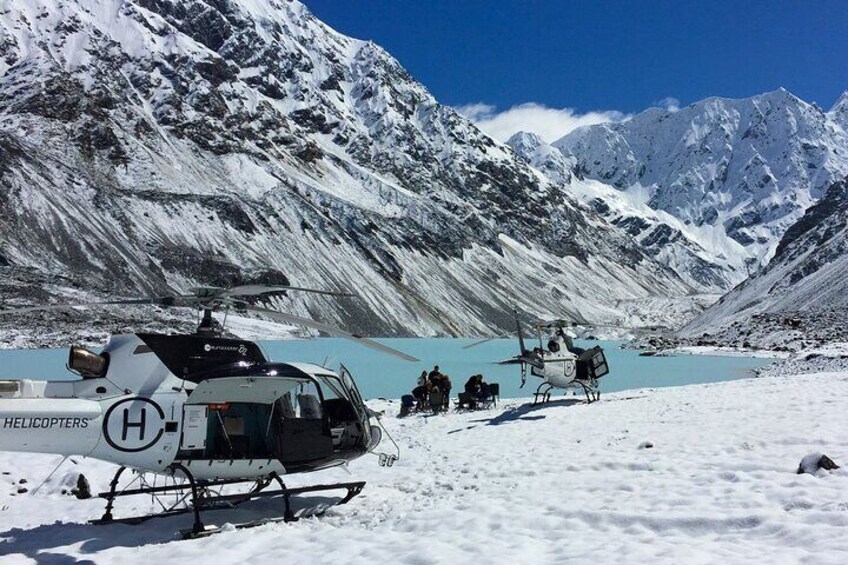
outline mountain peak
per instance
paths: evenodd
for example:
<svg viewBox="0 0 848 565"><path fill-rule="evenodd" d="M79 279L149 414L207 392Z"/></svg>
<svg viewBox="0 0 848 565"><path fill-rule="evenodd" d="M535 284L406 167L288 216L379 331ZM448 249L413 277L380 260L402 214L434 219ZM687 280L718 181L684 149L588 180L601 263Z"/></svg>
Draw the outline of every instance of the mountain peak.
<svg viewBox="0 0 848 565"><path fill-rule="evenodd" d="M754 96L752 100L767 100L787 103L787 102L800 105L809 106L809 104L783 87L778 87L777 89Z"/></svg>
<svg viewBox="0 0 848 565"><path fill-rule="evenodd" d="M845 128L848 128L848 90L846 90L836 102L828 113L834 120Z"/></svg>
<svg viewBox="0 0 848 565"><path fill-rule="evenodd" d="M537 134L532 132L520 131L511 136L505 143L517 151L519 147L529 150L534 150L547 143Z"/></svg>

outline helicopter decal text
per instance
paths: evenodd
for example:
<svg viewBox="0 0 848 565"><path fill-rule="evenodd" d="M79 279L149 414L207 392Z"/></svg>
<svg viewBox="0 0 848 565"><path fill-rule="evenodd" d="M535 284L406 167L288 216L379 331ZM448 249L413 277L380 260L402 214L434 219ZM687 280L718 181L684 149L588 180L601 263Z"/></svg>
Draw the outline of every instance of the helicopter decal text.
<svg viewBox="0 0 848 565"><path fill-rule="evenodd" d="M31 417L8 417L4 418L2 427L5 429L48 429L55 428L64 429L87 428L89 424L89 419L85 418Z"/></svg>
<svg viewBox="0 0 848 565"><path fill-rule="evenodd" d="M248 351L246 346L243 344L230 346L228 345L213 345L208 343L204 345L204 349L206 352L217 351L229 351L236 352L243 356L247 354Z"/></svg>
<svg viewBox="0 0 848 565"><path fill-rule="evenodd" d="M109 408L104 417L103 432L106 442L114 449L125 452L137 452L145 450L156 444L164 433L165 414L161 407L155 402L146 398L137 397L123 400L116 403Z"/></svg>

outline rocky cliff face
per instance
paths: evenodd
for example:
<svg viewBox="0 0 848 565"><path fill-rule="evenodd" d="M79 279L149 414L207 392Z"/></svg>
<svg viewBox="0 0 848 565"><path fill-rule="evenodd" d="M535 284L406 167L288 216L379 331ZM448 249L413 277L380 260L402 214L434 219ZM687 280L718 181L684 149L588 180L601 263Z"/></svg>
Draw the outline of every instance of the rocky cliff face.
<svg viewBox="0 0 848 565"><path fill-rule="evenodd" d="M689 287L617 229L433 97L379 46L340 35L313 17L299 2L284 0L100 0L31 0L6 6L0 16L0 279L6 303L160 293L201 285L224 285L248 281L285 282L358 291L358 299L292 298L284 307L375 335L483 333L509 327L512 306L533 315L581 314L590 319L613 318L620 300L687 294Z"/></svg>
<svg viewBox="0 0 848 565"><path fill-rule="evenodd" d="M848 173L848 136L845 129L848 100L845 95L829 113L782 90L740 100L711 98L674 112L658 109L648 110L623 123L581 127L553 144L574 164L575 174L610 184L632 201L643 202L653 210L666 212L687 226L682 232L708 251L712 262L725 268L724 279L735 284L772 257L785 230L800 218L806 209L824 195L828 186ZM636 237L647 238L656 226L646 225Z"/></svg>

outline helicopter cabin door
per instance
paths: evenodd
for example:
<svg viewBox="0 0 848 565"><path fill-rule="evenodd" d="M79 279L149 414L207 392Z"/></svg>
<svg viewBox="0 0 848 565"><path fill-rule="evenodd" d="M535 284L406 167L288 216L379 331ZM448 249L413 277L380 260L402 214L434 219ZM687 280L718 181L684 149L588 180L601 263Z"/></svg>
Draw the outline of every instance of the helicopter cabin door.
<svg viewBox="0 0 848 565"><path fill-rule="evenodd" d="M333 451L332 439L328 421L323 406L323 397L316 383L309 378L262 376L237 376L211 379L200 382L186 402L184 412L183 454L195 459L214 460L239 460L276 459L287 467L331 458Z"/></svg>

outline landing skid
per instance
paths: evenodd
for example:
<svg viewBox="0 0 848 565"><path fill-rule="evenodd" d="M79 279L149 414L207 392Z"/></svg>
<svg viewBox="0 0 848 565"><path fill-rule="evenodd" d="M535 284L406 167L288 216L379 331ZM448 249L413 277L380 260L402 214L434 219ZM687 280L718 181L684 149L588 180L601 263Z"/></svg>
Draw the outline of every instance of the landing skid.
<svg viewBox="0 0 848 565"><path fill-rule="evenodd" d="M291 488L287 488L276 472L255 481L253 488L247 492L227 495L215 494L210 489L222 486L247 482L239 479L197 482L189 470L182 465L177 464L172 467L172 471L179 471L187 477L187 483L162 486L145 486L140 488L117 491L118 480L127 467L120 467L111 481L109 491L98 495L107 501L105 512L101 519L89 521L95 525L116 524L125 524L136 525L151 519L189 513L194 513L194 522L191 529L180 531L184 539L209 535L216 532L220 528L204 526L200 512L211 510L233 508L252 499L282 496L284 501L284 512L282 517L267 519L235 525L237 530L272 522L289 522L299 520L292 510L290 500L291 496L312 492L346 489L347 493L336 505L345 504L361 492L365 485L364 481ZM115 519L112 514L115 498L125 496L148 494L154 497L166 493L184 494L170 507L163 505L163 512L139 516ZM276 483L280 488L266 490L272 483Z"/></svg>
<svg viewBox="0 0 848 565"><path fill-rule="evenodd" d="M601 393L598 387L597 381L591 381L587 382L581 381L575 381L582 386L587 399L587 403L591 403L600 400Z"/></svg>
<svg viewBox="0 0 848 565"><path fill-rule="evenodd" d="M601 395L598 385L597 380L587 381L580 381L576 380L572 382L574 386L578 385L581 386L586 396L587 402L590 404L599 400ZM551 392L555 387L546 381L541 383L534 394L534 405L550 401L551 397Z"/></svg>
<svg viewBox="0 0 848 565"><path fill-rule="evenodd" d="M540 403L545 403L549 401L551 395L551 391L554 387L546 381L541 383L534 394L534 405Z"/></svg>

